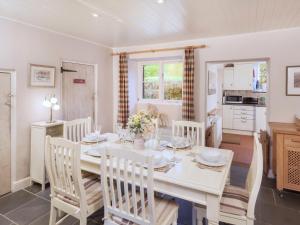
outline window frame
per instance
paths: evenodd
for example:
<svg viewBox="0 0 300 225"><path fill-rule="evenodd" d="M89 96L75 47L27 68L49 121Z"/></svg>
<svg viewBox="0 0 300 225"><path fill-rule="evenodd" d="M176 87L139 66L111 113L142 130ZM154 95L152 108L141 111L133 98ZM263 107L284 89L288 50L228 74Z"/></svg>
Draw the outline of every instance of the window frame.
<svg viewBox="0 0 300 225"><path fill-rule="evenodd" d="M164 76L163 69L165 64L172 63L184 63L182 59L165 59L160 60L138 61L138 102L141 103L165 104L182 104L182 100L168 100L164 99ZM143 70L143 66L146 65L151 65L153 64L158 64L159 66L159 98L157 99L144 99L143 96L143 86L144 88L143 81L143 75L144 77ZM183 66L182 75L184 75L184 68ZM182 89L183 87L183 80L182 82Z"/></svg>

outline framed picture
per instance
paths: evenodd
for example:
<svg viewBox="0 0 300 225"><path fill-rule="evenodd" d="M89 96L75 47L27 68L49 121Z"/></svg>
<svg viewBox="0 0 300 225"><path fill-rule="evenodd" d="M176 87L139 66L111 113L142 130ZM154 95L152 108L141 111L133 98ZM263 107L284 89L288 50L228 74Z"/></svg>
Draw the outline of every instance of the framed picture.
<svg viewBox="0 0 300 225"><path fill-rule="evenodd" d="M209 70L208 73L208 95L212 95L216 94L217 77L217 74L214 72Z"/></svg>
<svg viewBox="0 0 300 225"><path fill-rule="evenodd" d="M300 66L287 66L286 69L286 95L289 96L300 96Z"/></svg>
<svg viewBox="0 0 300 225"><path fill-rule="evenodd" d="M56 68L52 66L30 64L30 86L35 87L55 87L55 72Z"/></svg>

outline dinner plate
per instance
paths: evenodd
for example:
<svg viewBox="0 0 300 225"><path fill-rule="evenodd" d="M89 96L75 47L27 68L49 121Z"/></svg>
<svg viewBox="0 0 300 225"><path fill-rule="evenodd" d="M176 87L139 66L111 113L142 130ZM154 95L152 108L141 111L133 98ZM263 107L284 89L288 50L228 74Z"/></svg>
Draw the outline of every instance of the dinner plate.
<svg viewBox="0 0 300 225"><path fill-rule="evenodd" d="M91 148L86 151L86 154L92 156L96 157L100 157L101 155L102 148L98 148L100 147L96 148Z"/></svg>
<svg viewBox="0 0 300 225"><path fill-rule="evenodd" d="M167 147L172 148L180 149L184 149L189 147L192 146L188 143L181 143L177 145L173 146L173 144L169 142L167 145Z"/></svg>
<svg viewBox="0 0 300 225"><path fill-rule="evenodd" d="M85 137L81 140L84 142L89 143L96 143L105 141L108 139L105 137L101 136L96 138L94 137Z"/></svg>
<svg viewBox="0 0 300 225"><path fill-rule="evenodd" d="M207 161L201 157L202 156L198 154L196 157L196 161L204 165L215 167L218 167L226 165L227 162L225 156L223 155L221 155L219 159L217 160L219 161L211 162Z"/></svg>

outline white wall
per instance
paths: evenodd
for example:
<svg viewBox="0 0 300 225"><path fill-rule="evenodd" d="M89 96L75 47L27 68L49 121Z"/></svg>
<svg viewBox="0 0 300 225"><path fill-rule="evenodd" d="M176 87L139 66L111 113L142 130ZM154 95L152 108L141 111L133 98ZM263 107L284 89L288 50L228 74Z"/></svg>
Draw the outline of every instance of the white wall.
<svg viewBox="0 0 300 225"><path fill-rule="evenodd" d="M49 113L47 109L42 106L42 101L45 95L52 93L57 95L60 101L61 76L59 72L60 63L62 59L94 64L98 64L99 116L98 114L99 122L102 126L104 131L108 131L112 130L112 85L112 64L111 49L110 49L53 33L41 30L31 27L0 19L0 28L1 32L0 39L0 68L16 70L17 76L17 125L16 176L17 180L24 178L29 176L30 154L30 126L32 122L46 120L48 119ZM57 66L56 77L56 88L43 88L29 87L29 80L28 67L29 63ZM61 112L53 114L55 119L61 119Z"/></svg>
<svg viewBox="0 0 300 225"><path fill-rule="evenodd" d="M221 61L259 59L270 58L270 76L268 105L269 107L269 121L288 122L293 122L295 113L300 111L300 96L285 96L286 66L291 65L300 65L300 28L255 33L229 36L213 38L193 40L187 41L144 46L137 46L115 49L113 51L127 51L160 48L168 48L191 45L206 44L208 47L204 49L196 50L195 81L195 103L196 119L203 121L205 116L206 108L205 86L206 80L206 62ZM118 75L116 72L114 76Z"/></svg>

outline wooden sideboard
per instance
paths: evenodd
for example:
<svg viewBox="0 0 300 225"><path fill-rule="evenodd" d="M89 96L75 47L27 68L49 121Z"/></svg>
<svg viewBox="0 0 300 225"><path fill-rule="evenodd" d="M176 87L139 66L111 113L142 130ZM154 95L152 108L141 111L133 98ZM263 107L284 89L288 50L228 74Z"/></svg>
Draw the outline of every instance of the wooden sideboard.
<svg viewBox="0 0 300 225"><path fill-rule="evenodd" d="M54 137L59 137L63 136L63 126L64 122L62 121L57 121L52 123L42 122L37 122L32 124L31 129L31 153L30 174L31 182L36 182L41 184L42 186L42 190L46 189L45 188L45 184L47 183L47 178L45 166L44 151L45 153L45 140L47 135Z"/></svg>
<svg viewBox="0 0 300 225"><path fill-rule="evenodd" d="M277 189L281 191L284 189L288 189L298 191L300 191L300 132L293 123L281 123L271 122L269 124L272 132L273 158L272 157L273 170L276 174L277 184Z"/></svg>

